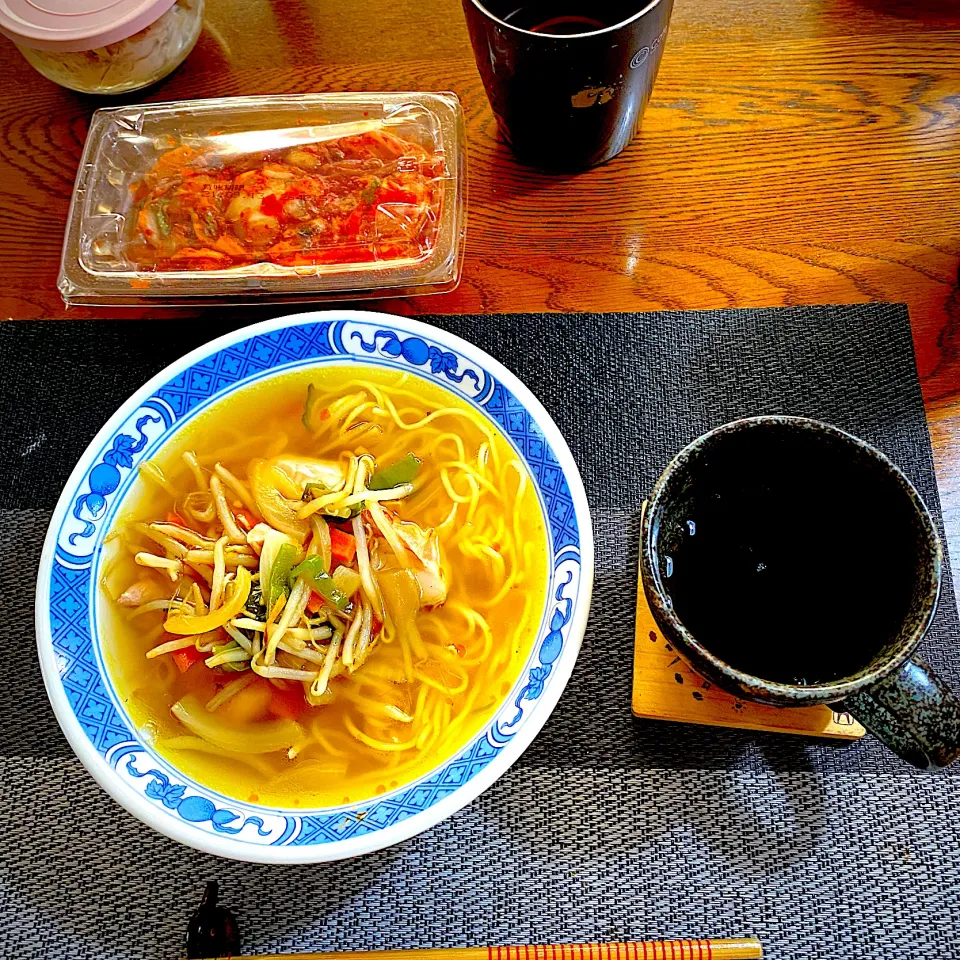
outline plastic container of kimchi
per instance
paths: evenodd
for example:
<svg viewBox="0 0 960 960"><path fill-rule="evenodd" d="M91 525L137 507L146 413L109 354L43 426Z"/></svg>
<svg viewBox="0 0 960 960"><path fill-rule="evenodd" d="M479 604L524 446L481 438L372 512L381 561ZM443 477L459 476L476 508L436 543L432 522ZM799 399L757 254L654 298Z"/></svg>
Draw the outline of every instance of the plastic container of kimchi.
<svg viewBox="0 0 960 960"><path fill-rule="evenodd" d="M198 100L102 109L94 113L75 187L66 231L58 286L67 305L202 305L208 302L294 301L414 295L450 291L459 281L465 214L465 162L462 110L453 93L339 93Z"/></svg>

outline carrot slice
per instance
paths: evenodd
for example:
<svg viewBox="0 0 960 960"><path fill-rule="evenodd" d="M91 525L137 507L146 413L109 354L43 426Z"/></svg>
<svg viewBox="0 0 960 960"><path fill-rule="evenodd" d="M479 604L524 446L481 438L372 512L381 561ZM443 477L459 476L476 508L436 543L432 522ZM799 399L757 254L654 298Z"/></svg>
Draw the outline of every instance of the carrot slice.
<svg viewBox="0 0 960 960"><path fill-rule="evenodd" d="M331 525L330 531L332 563L331 561L331 569L335 569L339 565L347 566L352 563L356 556L356 539L350 534L346 533Z"/></svg>
<svg viewBox="0 0 960 960"><path fill-rule="evenodd" d="M199 660L204 658L205 654L194 647L189 647L173 652L172 656L181 674L185 673L191 666Z"/></svg>
<svg viewBox="0 0 960 960"><path fill-rule="evenodd" d="M239 526L248 532L258 523L257 519L247 508L232 508Z"/></svg>
<svg viewBox="0 0 960 960"><path fill-rule="evenodd" d="M295 720L303 710L305 703L301 689L280 688L273 685L272 690L272 696L269 709L275 716L286 719Z"/></svg>

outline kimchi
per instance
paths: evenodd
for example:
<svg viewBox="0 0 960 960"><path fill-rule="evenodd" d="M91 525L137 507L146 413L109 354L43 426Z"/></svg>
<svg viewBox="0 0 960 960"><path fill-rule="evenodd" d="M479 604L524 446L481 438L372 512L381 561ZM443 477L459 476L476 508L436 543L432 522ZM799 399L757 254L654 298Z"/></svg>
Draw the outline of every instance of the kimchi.
<svg viewBox="0 0 960 960"><path fill-rule="evenodd" d="M374 130L325 141L300 144L285 150L235 156L181 144L164 153L144 177L133 185L136 216L127 248L127 258L144 271L218 270L263 263L289 267L416 260L430 253L435 246L442 192L443 156L383 130Z"/></svg>

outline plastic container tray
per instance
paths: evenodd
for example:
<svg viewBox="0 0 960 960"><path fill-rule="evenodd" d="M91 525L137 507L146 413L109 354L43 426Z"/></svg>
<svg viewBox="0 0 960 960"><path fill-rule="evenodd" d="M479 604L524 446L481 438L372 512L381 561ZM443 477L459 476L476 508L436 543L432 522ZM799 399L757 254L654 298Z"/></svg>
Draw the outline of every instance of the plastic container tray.
<svg viewBox="0 0 960 960"><path fill-rule="evenodd" d="M212 99L101 109L94 114L75 186L64 243L58 286L67 305L187 305L265 300L294 301L415 295L450 291L459 281L465 211L464 137L461 104L453 93L343 93L335 94Z"/></svg>

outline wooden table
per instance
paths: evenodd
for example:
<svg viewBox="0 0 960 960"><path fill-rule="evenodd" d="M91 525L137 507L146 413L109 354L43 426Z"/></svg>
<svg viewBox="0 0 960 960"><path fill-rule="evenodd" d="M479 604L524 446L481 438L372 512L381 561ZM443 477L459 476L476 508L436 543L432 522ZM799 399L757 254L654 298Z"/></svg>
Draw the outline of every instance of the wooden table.
<svg viewBox="0 0 960 960"><path fill-rule="evenodd" d="M960 558L960 14L955 0L678 0L659 80L640 135L618 160L576 177L545 176L517 165L500 141L473 60L458 0L209 0L206 28L192 56L168 81L125 101L359 89L453 89L466 110L470 166L468 243L461 287L449 295L376 303L377 308L408 313L551 310L648 310L891 301L908 303L953 557ZM168 312L65 310L55 286L64 222L90 113L104 101L63 90L35 74L7 42L0 40L0 317L169 316ZM254 320L270 314L262 308L237 313Z"/></svg>

